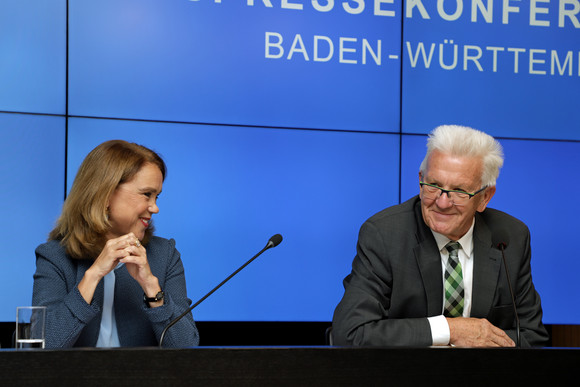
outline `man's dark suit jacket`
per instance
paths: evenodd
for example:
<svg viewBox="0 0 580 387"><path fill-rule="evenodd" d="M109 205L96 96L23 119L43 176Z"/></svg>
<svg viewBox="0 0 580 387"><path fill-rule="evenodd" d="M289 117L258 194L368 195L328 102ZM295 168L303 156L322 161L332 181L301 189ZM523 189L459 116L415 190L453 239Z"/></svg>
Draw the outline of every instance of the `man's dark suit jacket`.
<svg viewBox="0 0 580 387"><path fill-rule="evenodd" d="M352 272L344 280L345 294L335 310L333 321L333 337L336 345L411 346L432 346L432 336L427 317L442 315L443 291L441 257L433 234L423 220L420 200L417 196L404 203L384 210L374 215L362 225L357 246L357 255L353 261ZM492 245L492 236L500 227L509 237L509 244L504 251L515 296L521 329L520 342L522 347L547 345L548 335L542 323L542 312L540 298L532 282L530 261L531 255L529 230L522 222L502 212L489 208L481 213L476 213L473 237L474 257L471 317L486 318L493 324L502 329L516 342L515 319L508 285L500 251Z"/></svg>

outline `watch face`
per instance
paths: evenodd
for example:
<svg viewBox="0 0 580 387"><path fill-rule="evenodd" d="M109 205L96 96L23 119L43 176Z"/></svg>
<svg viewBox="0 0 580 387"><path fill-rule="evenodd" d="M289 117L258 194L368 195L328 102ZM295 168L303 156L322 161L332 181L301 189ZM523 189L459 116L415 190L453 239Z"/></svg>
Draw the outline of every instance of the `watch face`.
<svg viewBox="0 0 580 387"><path fill-rule="evenodd" d="M155 301L160 301L164 299L164 293L161 291L157 293L155 297Z"/></svg>

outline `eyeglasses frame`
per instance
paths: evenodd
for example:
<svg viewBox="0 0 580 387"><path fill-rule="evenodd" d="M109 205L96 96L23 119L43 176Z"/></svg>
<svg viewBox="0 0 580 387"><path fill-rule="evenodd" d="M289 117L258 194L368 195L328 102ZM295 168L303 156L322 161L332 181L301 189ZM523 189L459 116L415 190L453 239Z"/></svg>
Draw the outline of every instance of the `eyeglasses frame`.
<svg viewBox="0 0 580 387"><path fill-rule="evenodd" d="M439 189L441 193L436 197L438 198L443 194L447 194L448 198L448 199L452 200L452 199L449 194L451 192L466 194L468 195L468 201L476 195L485 190L489 186L485 186L473 193L471 193L461 190L447 190L435 185L427 183L420 181L419 183L421 188L425 185L435 188ZM454 204L456 204L455 201Z"/></svg>

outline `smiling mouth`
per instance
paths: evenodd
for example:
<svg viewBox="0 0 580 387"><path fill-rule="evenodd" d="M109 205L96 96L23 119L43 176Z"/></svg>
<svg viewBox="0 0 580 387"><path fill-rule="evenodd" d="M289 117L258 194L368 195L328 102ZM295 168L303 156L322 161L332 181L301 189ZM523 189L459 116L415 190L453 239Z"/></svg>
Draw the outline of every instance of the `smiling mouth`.
<svg viewBox="0 0 580 387"><path fill-rule="evenodd" d="M150 222L150 218L140 218L140 219L142 223L145 227L149 227Z"/></svg>
<svg viewBox="0 0 580 387"><path fill-rule="evenodd" d="M448 218L454 215L453 213L449 213L437 212L436 211L434 212L435 216L443 218Z"/></svg>

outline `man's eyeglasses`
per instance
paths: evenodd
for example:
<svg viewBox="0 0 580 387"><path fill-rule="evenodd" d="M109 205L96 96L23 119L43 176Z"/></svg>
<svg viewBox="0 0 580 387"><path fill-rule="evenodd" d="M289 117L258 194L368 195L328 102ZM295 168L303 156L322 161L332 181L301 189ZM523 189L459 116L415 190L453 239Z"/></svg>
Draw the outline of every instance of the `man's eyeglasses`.
<svg viewBox="0 0 580 387"><path fill-rule="evenodd" d="M423 196L428 199L437 200L442 194L446 194L452 203L456 205L466 205L472 197L485 190L488 187L486 186L473 193L469 193L461 190L447 190L434 185L423 182L420 182L420 185L423 191Z"/></svg>

